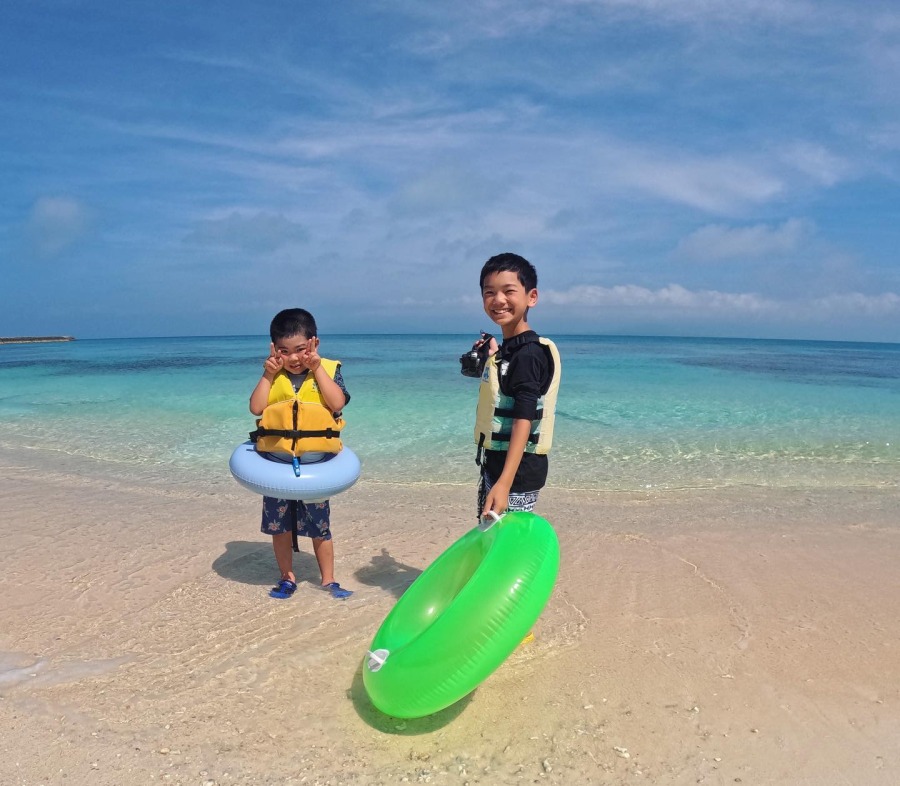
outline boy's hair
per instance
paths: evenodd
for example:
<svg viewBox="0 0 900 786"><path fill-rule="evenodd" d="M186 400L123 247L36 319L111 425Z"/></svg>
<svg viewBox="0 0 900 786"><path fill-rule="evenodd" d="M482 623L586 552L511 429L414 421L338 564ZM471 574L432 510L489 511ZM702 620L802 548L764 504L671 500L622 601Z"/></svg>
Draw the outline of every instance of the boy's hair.
<svg viewBox="0 0 900 786"><path fill-rule="evenodd" d="M516 254L507 252L493 256L485 263L481 271L479 286L483 290L485 278L489 275L501 272L513 272L517 274L518 279L527 292L537 288L537 273L535 268L528 260Z"/></svg>
<svg viewBox="0 0 900 786"><path fill-rule="evenodd" d="M296 308L282 310L274 317L270 325L270 336L273 343L286 338L302 335L309 339L317 336L317 328L315 320L311 313L303 309Z"/></svg>

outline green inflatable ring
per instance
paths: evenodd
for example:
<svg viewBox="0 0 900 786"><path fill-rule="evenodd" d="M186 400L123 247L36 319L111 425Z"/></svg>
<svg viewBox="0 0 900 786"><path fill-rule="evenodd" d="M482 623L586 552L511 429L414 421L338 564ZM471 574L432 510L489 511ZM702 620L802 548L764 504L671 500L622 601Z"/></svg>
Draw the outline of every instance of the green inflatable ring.
<svg viewBox="0 0 900 786"><path fill-rule="evenodd" d="M532 628L551 595L559 567L559 544L554 530L546 520L532 513L516 512L502 516L492 527L475 527L443 552L411 585L388 614L374 638L363 667L363 682L374 705L385 714L400 718L415 718L433 714L466 696L501 665Z"/></svg>

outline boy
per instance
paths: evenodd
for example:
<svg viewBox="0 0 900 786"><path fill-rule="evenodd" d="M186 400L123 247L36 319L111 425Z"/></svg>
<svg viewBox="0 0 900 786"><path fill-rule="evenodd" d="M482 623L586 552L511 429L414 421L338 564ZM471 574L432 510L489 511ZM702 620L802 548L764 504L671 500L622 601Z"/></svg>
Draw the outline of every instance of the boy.
<svg viewBox="0 0 900 786"><path fill-rule="evenodd" d="M319 342L315 320L307 310L297 308L280 311L273 319L270 326L270 353L264 364L263 375L250 396L249 409L254 415L260 416L267 405L290 399L299 393L300 400L321 403L337 417L350 399L342 378L340 362L321 358L318 353ZM281 574L279 582L269 593L272 598L289 599L298 588L292 565L292 552L299 551L296 538L301 535L311 538L314 552L320 570L322 588L338 599L348 598L353 593L343 588L334 580L334 554L330 523L330 501L305 504L301 501L283 500L264 496L261 532L272 535L274 555Z"/></svg>
<svg viewBox="0 0 900 786"><path fill-rule="evenodd" d="M539 336L527 323L528 310L538 302L537 274L533 265L518 254L506 253L489 258L481 270L480 283L485 313L502 329L503 343L498 347L494 338L486 335L474 344L477 348L490 341L490 353L481 376L474 438L478 447L476 461L481 469L478 496L478 513L480 519L492 512L499 515L507 510L532 511L547 478L548 454L552 441L555 406L561 371L559 354L553 342Z"/></svg>

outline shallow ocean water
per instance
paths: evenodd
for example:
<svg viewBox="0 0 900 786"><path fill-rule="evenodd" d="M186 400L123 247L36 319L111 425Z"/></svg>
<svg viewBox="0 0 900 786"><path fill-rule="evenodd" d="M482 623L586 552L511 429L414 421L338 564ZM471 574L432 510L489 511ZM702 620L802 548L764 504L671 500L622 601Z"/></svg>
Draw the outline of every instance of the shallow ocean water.
<svg viewBox="0 0 900 786"><path fill-rule="evenodd" d="M827 342L589 336L554 336L564 363L549 484L559 487L610 490L717 488L747 485L799 488L838 486L896 486L900 467L900 345ZM227 457L255 425L246 404L269 348L266 336L84 340L54 344L0 345L0 445L17 450L39 450L47 457L71 455L95 458L114 475L208 488L230 482ZM344 436L363 461L363 478L380 483L474 483L476 475L472 437L477 381L461 376L457 357L471 345L472 337L459 335L322 335L321 354L341 360L351 402L345 410L348 425Z"/></svg>

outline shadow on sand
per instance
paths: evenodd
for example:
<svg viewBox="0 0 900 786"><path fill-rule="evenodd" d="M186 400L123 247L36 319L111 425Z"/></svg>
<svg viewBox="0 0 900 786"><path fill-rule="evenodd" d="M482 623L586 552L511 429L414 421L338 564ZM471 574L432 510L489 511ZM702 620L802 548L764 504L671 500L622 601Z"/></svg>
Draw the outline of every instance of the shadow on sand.
<svg viewBox="0 0 900 786"><path fill-rule="evenodd" d="M373 705L365 689L362 673L364 666L360 665L355 670L351 686L347 694L360 718L370 727L386 734L401 736L416 736L431 733L449 724L461 714L474 696L475 690L450 706L436 713L422 718L402 719L384 714ZM410 685L410 690L414 690L415 686Z"/></svg>
<svg viewBox="0 0 900 786"><path fill-rule="evenodd" d="M424 718L400 719L384 714L373 705L365 689L361 662L355 668L351 686L346 693L360 718L372 728L386 734L405 736L415 736L430 733L448 724L461 714L471 700L474 692L447 708ZM253 585L271 585L277 572L270 543L233 541L226 544L225 552L214 560L212 567L215 572L225 579ZM422 571L397 561L383 548L381 555L373 557L370 564L357 570L354 575L361 583L382 588L399 597ZM318 575L318 568L314 555L302 551L294 554L294 565L298 576Z"/></svg>
<svg viewBox="0 0 900 786"><path fill-rule="evenodd" d="M275 585L279 574L270 543L233 541L226 544L224 553L215 559L212 565L213 570L225 579L253 585ZM318 583L318 568L314 555L307 552L301 551L294 554L294 569L299 581L307 580L311 575L313 583Z"/></svg>
<svg viewBox="0 0 900 786"><path fill-rule="evenodd" d="M381 555L373 556L370 563L356 570L354 574L356 580L365 585L379 587L399 598L423 571L400 562L390 555L387 549L381 548Z"/></svg>

